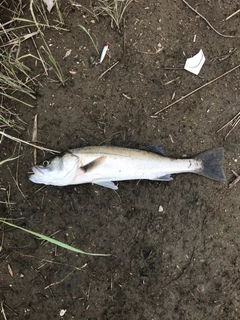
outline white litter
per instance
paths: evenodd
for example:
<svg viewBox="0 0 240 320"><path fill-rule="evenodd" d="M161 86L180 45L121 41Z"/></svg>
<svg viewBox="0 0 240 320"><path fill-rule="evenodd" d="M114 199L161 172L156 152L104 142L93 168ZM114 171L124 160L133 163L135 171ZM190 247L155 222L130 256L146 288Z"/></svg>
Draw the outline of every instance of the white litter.
<svg viewBox="0 0 240 320"><path fill-rule="evenodd" d="M72 51L71 49L67 51L64 56L63 59L67 58L69 55L70 57L70 55Z"/></svg>
<svg viewBox="0 0 240 320"><path fill-rule="evenodd" d="M196 75L198 75L206 59L202 50L202 48L196 55L191 58L187 59L185 64L184 69Z"/></svg>
<svg viewBox="0 0 240 320"><path fill-rule="evenodd" d="M48 13L49 11L50 13L54 5L54 1L52 0L43 0L43 1L47 6Z"/></svg>
<svg viewBox="0 0 240 320"><path fill-rule="evenodd" d="M66 309L61 309L60 312L60 317L63 317L67 311Z"/></svg>

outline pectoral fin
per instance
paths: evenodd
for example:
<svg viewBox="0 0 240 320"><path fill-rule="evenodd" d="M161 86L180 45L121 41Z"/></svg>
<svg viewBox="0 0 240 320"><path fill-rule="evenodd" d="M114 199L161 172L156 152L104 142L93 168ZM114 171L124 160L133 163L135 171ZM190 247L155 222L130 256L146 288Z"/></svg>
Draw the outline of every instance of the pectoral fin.
<svg viewBox="0 0 240 320"><path fill-rule="evenodd" d="M95 182L93 183L104 187L109 188L113 190L117 190L119 188L111 181L106 181L102 182L103 181L99 182Z"/></svg>
<svg viewBox="0 0 240 320"><path fill-rule="evenodd" d="M81 166L81 170L85 173L90 171L101 164L104 160L105 160L106 156L99 156L101 157L97 158L94 160L90 162L82 167Z"/></svg>

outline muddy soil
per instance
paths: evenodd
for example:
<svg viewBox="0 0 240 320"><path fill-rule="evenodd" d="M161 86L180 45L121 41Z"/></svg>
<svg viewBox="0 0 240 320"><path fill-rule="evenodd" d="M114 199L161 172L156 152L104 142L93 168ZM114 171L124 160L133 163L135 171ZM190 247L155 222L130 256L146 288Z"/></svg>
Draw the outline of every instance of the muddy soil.
<svg viewBox="0 0 240 320"><path fill-rule="evenodd" d="M240 111L240 72L239 68L155 116L157 111L236 66L240 60L240 31L239 14L227 20L225 19L239 8L239 1L189 1L222 35L218 34L182 1L134 1L125 13L124 27L118 32L108 16L100 15L98 21L83 7L78 10L67 2L61 7L68 32L45 28L45 37L67 80L65 86L60 85L52 69L48 77L44 75L41 64L29 59L33 74L39 74L38 81L36 107L30 108L6 101L5 105L18 113L26 123L26 130L19 133L7 132L26 141L31 141L34 115L38 114L38 139L45 147L60 151L73 147L104 144L136 148L140 146L153 144L162 146L168 155L174 157L191 156L212 147L221 146L225 147L225 159L223 163L227 178L225 183L215 182L193 174L178 174L172 182L137 181L119 182L117 191L90 184L63 187L45 186L32 183L27 179L33 163L33 149L23 144L19 146L5 138L1 144L1 160L11 156L13 151L22 155L20 159L1 166L0 189L1 204L1 216L9 218L22 227L48 235L88 252L109 253L110 257L92 257L75 253L42 241L21 231L1 225L0 282L0 298L6 319L61 319L60 311L65 312L63 319L147 320L194 319L240 319L240 313L240 259L239 184L229 190L228 186L234 179L231 169L240 173L239 125L224 139L230 127L217 131ZM106 42L110 43L111 57L106 57L102 64L92 67L89 62L96 52L88 36L79 28L78 24L85 26L93 36L100 52ZM182 69L186 59L196 54L202 48L207 59L198 77ZM21 50L36 55L35 47L28 41ZM92 11L96 1L90 4L87 0L80 3ZM50 155L38 150L38 162ZM103 75L116 61L117 65ZM23 15L29 17L28 6ZM71 49L70 57L62 58ZM14 274L9 273L9 266Z"/></svg>

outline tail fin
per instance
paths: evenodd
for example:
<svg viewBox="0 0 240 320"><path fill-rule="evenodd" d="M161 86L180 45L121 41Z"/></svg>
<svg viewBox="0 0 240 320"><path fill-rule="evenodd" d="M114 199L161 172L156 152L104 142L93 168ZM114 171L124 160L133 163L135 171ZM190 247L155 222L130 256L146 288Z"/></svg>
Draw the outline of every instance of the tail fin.
<svg viewBox="0 0 240 320"><path fill-rule="evenodd" d="M213 180L218 181L225 181L226 177L224 171L220 166L219 163L223 160L224 156L224 148L220 147L218 147L206 151L195 156L194 159L203 161L202 162L202 170L198 173L201 175Z"/></svg>

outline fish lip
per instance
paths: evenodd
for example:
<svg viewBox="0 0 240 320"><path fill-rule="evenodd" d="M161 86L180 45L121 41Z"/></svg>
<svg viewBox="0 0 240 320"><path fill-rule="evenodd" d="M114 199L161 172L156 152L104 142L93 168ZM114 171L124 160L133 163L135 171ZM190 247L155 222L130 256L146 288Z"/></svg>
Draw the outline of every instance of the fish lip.
<svg viewBox="0 0 240 320"><path fill-rule="evenodd" d="M32 166L33 176L35 173L35 175L40 177L41 175L41 177L45 174L38 168L40 167L35 166L33 168Z"/></svg>

